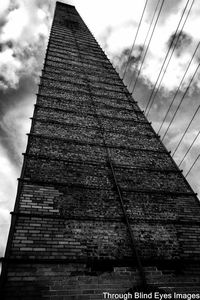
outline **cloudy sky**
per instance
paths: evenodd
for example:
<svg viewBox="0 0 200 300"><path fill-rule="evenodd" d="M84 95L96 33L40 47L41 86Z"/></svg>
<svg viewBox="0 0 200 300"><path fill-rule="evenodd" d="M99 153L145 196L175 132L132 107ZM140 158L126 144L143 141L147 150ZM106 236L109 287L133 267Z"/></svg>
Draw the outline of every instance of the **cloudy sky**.
<svg viewBox="0 0 200 300"><path fill-rule="evenodd" d="M36 98L38 80L43 62L55 4L55 0L2 0L0 4L0 256L3 256L10 220L9 212L13 210L17 184L17 177L19 177L22 164L22 154L25 150L27 140L26 135L30 128L30 118L33 112L33 108ZM159 9L162 4L161 0L148 0L145 12L125 76L124 83L129 84L131 92L139 69L141 69L133 95L142 109L145 109L167 52L174 36L175 49L156 96L148 117L157 131L173 98L199 41L200 15L200 9L199 0L165 0L151 41L149 41ZM143 9L146 0L75 0L63 2L75 5L78 11L118 71L123 76L130 50L132 46ZM200 103L200 74L198 70L171 126L163 142L169 150L174 150ZM183 97L190 81L200 61L200 49L197 49L175 100L160 133L163 135L179 103ZM199 115L200 111L198 111L174 157L176 162L179 163L200 129ZM197 138L193 146L181 166L185 175L199 154L200 138ZM200 162L197 162L187 178L195 192L200 192L199 171ZM159 5L145 44L144 43L157 4ZM177 33L176 29L186 3L188 4ZM191 6L191 10L185 23L185 18Z"/></svg>

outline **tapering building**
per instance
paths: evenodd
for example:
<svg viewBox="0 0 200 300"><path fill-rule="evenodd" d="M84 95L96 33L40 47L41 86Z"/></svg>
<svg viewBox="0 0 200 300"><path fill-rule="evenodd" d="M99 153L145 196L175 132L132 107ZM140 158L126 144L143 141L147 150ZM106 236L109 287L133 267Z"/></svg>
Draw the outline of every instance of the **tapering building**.
<svg viewBox="0 0 200 300"><path fill-rule="evenodd" d="M58 299L115 299L136 291L156 291L162 293L195 293L200 294L200 208L198 199L137 105L109 61L73 6L57 2L33 117L21 175L19 182L15 208L12 214L12 220L1 279L1 293L5 300Z"/></svg>

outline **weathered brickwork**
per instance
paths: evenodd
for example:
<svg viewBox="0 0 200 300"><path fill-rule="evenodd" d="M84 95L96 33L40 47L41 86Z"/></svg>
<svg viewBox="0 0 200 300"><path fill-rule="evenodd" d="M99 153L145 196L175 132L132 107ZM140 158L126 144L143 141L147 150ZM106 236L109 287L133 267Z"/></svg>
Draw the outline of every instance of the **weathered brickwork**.
<svg viewBox="0 0 200 300"><path fill-rule="evenodd" d="M129 239L125 225L119 221L115 222L108 219L109 215L106 220L98 221L93 221L81 220L78 222L75 220L51 219L51 215L47 218L23 216L19 218L18 224L15 229L13 240L13 246L11 254L11 258L26 258L26 257L46 259L51 258L58 259L62 257L64 259L71 259L82 258L87 259L91 258L96 259L123 259L127 258L131 259L132 253L129 243ZM191 253L197 245L184 244L181 249L176 235L176 226L173 224L169 225L160 223L156 224L151 223L145 222L140 222L131 226L138 243L140 253L144 260L148 258L167 259L174 258L180 258L180 256L189 257L188 249L190 246ZM188 228L182 225L185 232L180 236L187 235ZM63 210L63 217L65 215Z"/></svg>
<svg viewBox="0 0 200 300"><path fill-rule="evenodd" d="M52 214L56 215L60 212L62 216L70 217L81 218L86 216L90 218L94 217L101 218L113 218L121 220L123 215L120 208L120 204L114 191L107 189L88 189L75 185L72 186L60 185L53 186L45 184L45 186L38 183L31 184L27 182L23 186L21 193L21 212L25 213L48 214L46 215ZM139 192L123 191L124 203L130 218L134 220L146 220L150 221L155 220L162 221L163 223L179 221L186 222L197 220L199 220L198 207L198 203L194 204L194 197L190 196L184 197L180 195L171 195L155 193L149 194L150 193Z"/></svg>
<svg viewBox="0 0 200 300"><path fill-rule="evenodd" d="M28 154L39 156L46 156L47 150L49 156L53 159L59 158L64 160L68 159L72 161L83 161L88 163L92 162L97 163L106 163L107 159L107 152L105 147L99 145L83 143L83 144L71 142L70 144L69 140L59 140L55 138L40 136L42 135L32 135L29 139L30 146ZM176 170L175 166L171 160L169 160L169 155L165 152L160 152L152 150L146 149L139 149L110 148L110 153L112 157L113 162L118 166L129 166L135 168L149 168L159 168L165 170Z"/></svg>
<svg viewBox="0 0 200 300"><path fill-rule="evenodd" d="M87 108L88 108L89 105L89 113L95 112L94 111L94 106L92 102L91 104L91 98L89 94L82 94L82 96L78 93L74 93L73 91L69 91L64 97L61 94L58 98L58 96L44 95L39 95L38 98L38 104L45 106L50 107L68 110L73 110L77 111L77 106L79 112L88 112ZM135 115L141 118L141 121L146 121L144 117L139 110L138 112L137 110L138 115L137 115L135 110L133 110L133 104L127 101L122 101L115 99L109 98L111 99L106 99L103 97L97 97L96 94L94 98L93 96L93 102L94 100L96 105L95 107L99 109L101 108L114 109L115 109L116 114L117 113L124 110L128 110L132 115L133 120L137 120L137 118L134 118Z"/></svg>
<svg viewBox="0 0 200 300"><path fill-rule="evenodd" d="M40 299L55 300L104 299L103 292L123 294L145 288L144 281L138 259L141 263L143 272L149 290L158 290L166 293L179 292L200 293L200 210L199 201L142 112L126 88L73 6L63 4L58 2L52 26L34 112L20 179L5 258L3 262L2 280L2 294L5 300L23 300Z"/></svg>
<svg viewBox="0 0 200 300"><path fill-rule="evenodd" d="M95 266L90 266L82 263L63 265L60 264L55 266L50 264L44 263L42 264L33 264L11 265L9 269L8 278L10 278L6 295L8 299L14 299L18 300L22 299L26 299L27 295L32 295L27 299L47 299L58 300L63 299L76 300L96 300L103 299L103 292L116 293L127 293L132 286L137 286L140 281L140 277L137 269L130 267L114 267L112 270L103 272L101 270L96 271L97 275L94 275ZM171 286L173 290L180 293L188 292L184 285L187 284L184 276L175 269L172 269L170 275L168 270L163 272L155 267L146 267L145 269L148 280L152 285L156 284L160 286L162 291L164 290L167 294L171 292ZM190 293L195 293L200 292L196 285L199 285L199 279L196 280L195 276L191 274L187 277L190 283ZM14 293L15 298L12 297ZM25 281L26 285L23 284Z"/></svg>

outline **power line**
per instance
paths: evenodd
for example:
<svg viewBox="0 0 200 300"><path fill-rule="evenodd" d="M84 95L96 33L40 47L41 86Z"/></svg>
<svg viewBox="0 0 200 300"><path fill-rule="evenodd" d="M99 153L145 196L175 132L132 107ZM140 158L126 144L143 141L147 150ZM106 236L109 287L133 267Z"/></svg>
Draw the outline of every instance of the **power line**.
<svg viewBox="0 0 200 300"><path fill-rule="evenodd" d="M180 140L173 153L172 154L172 158L174 155L177 151L177 150L179 147L186 133L195 117L200 107L200 105L199 105L196 110L188 125L183 134Z"/></svg>
<svg viewBox="0 0 200 300"><path fill-rule="evenodd" d="M147 113L146 115L147 117L153 104L160 86L163 78L170 62L173 54L175 50L182 32L182 31L187 20L192 7L194 2L194 0L193 0L191 5L184 22L180 31L177 37L176 36L179 29L179 27L183 18L189 2L191 0L188 0L183 11L177 27L172 40L169 47L162 65L153 89L150 96L147 104L145 110ZM172 49L171 55L170 56L166 67L163 74L156 92L155 91L156 87L157 84L159 80L165 64L167 60L169 54L171 50ZM154 97L153 98L153 93L154 95ZM149 110L148 108L149 105ZM175 44L174 42L175 40Z"/></svg>
<svg viewBox="0 0 200 300"><path fill-rule="evenodd" d="M182 164L185 159L185 158L189 152L192 147L199 136L200 134L200 130L199 130L196 136L188 149L180 162L178 166L179 168L181 164Z"/></svg>
<svg viewBox="0 0 200 300"><path fill-rule="evenodd" d="M166 66L161 77L159 84L156 90L156 92L154 88L155 93L154 95L151 103L147 113L146 115L147 117L153 104L160 87L163 79L164 77L170 62L174 52L176 48L176 46L178 43L179 37L180 37L184 27L189 15L191 10L194 3L194 0L193 1L189 9L185 20L179 33L173 48L169 58ZM156 79L159 79L159 77L161 74L161 72L160 71L158 78ZM157 80L155 86L155 88L158 82ZM174 35L175 38L177 32ZM153 94L153 92L150 97L151 98ZM147 106L150 104L148 102L148 104ZM187 2L186 7L188 4ZM145 108L147 109L147 107ZM164 67L164 64L163 65Z"/></svg>
<svg viewBox="0 0 200 300"><path fill-rule="evenodd" d="M185 177L189 176L187 175L189 174L196 163L200 156L200 153L195 160L190 168L186 174Z"/></svg>
<svg viewBox="0 0 200 300"><path fill-rule="evenodd" d="M147 53L150 45L150 43L152 39L153 34L155 30L155 28L157 24L162 8L165 0L162 0L162 1L157 17L152 31L149 42L148 43L144 56L141 64L140 67L139 71L138 71L136 79L132 90L131 94L133 93L138 80L139 76L141 72L142 67Z"/></svg>
<svg viewBox="0 0 200 300"><path fill-rule="evenodd" d="M126 65L122 79L123 80L125 76L127 69L127 68L129 64L129 62L133 49L134 48L137 37L142 21L144 14L148 1L149 0L146 0L142 13L139 23L136 33L132 47L129 53L128 59L126 63Z"/></svg>
<svg viewBox="0 0 200 300"><path fill-rule="evenodd" d="M164 123L171 108L175 100L177 95L184 80L188 70L193 60L198 48L200 44L200 42L199 42L196 47L195 51L194 52L186 69L179 85L175 93L168 109L161 124L157 133L158 134L159 134L161 129L162 129Z"/></svg>
<svg viewBox="0 0 200 300"><path fill-rule="evenodd" d="M142 57L144 50L145 45L150 31L153 23L153 21L155 17L155 15L157 11L157 9L161 1L162 0L158 0L157 4L152 17L147 33L143 44L142 47L142 51L140 56ZM127 85L129 89L132 79L130 79L130 81L128 85Z"/></svg>
<svg viewBox="0 0 200 300"><path fill-rule="evenodd" d="M178 106L167 128L167 129L164 134L162 138L162 142L163 141L173 121L183 101L187 93L194 78L200 66L200 63L199 63L196 68L194 73L193 74L192 78L191 78L189 83L184 93Z"/></svg>

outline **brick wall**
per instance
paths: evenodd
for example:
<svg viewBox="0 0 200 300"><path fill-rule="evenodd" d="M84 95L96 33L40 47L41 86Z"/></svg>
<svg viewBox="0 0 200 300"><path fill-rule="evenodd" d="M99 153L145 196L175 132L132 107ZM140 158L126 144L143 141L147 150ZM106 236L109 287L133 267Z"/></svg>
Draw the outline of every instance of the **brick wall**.
<svg viewBox="0 0 200 300"><path fill-rule="evenodd" d="M6 295L7 299L14 299L18 300L27 298L27 295L31 295L28 299L42 299L61 300L65 299L70 300L94 300L105 299L102 293L128 294L133 286L137 286L140 282L140 277L137 269L130 267L120 267L120 266L112 268L108 271L96 270L99 268L95 265L89 266L86 264L81 263L64 265L60 264L53 265L44 263L42 264L26 264L11 266L9 270L8 277L11 278ZM146 267L145 272L149 282L152 286L156 285L160 286L160 293L167 293L173 295L174 292L180 293L184 293L188 292L197 294L199 291L198 286L200 281L195 279L194 275L188 275L186 283L184 276L180 274L174 269L170 270L166 269L162 271L155 267ZM189 282L190 284L190 290L186 290L183 286ZM16 284L18 288L15 288ZM136 288L134 291L138 291ZM24 281L26 285L23 284Z"/></svg>
<svg viewBox="0 0 200 300"><path fill-rule="evenodd" d="M121 195L125 211L146 276L148 284L165 291L199 291L200 233L199 220L200 214L199 203L195 195L136 103L129 93L73 6L58 3L52 27L40 84L20 180L5 259L3 265L2 280L6 299L69 299L103 299L103 292L124 293L131 288L135 289L141 282L141 275L137 267L135 251L133 249L119 196Z"/></svg>

